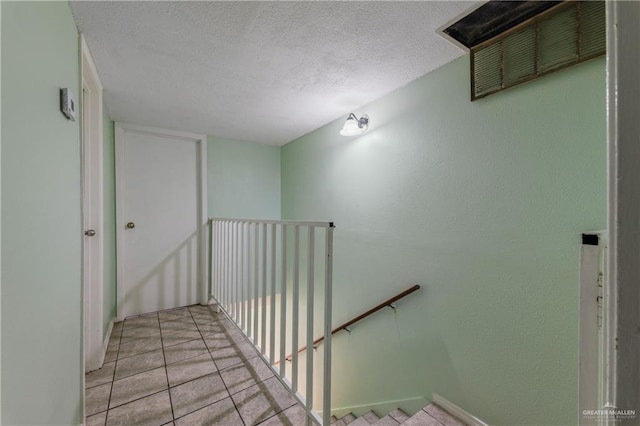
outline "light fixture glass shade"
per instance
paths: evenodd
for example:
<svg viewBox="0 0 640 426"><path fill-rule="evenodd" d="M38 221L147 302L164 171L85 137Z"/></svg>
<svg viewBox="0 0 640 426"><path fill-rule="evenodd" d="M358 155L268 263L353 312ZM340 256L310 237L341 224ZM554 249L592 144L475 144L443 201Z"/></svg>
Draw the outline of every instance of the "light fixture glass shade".
<svg viewBox="0 0 640 426"><path fill-rule="evenodd" d="M364 115L359 119L352 113L350 113L341 130L340 134L344 136L353 136L364 133L368 128L369 119L368 115Z"/></svg>

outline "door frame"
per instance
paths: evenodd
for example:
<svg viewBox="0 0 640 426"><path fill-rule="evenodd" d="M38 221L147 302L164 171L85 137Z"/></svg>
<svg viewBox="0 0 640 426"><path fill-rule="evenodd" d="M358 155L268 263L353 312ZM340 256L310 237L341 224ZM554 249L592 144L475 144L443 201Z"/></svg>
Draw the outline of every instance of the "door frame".
<svg viewBox="0 0 640 426"><path fill-rule="evenodd" d="M622 423L629 424L637 422L640 417L640 370L638 364L640 357L640 341L638 337L638 327L640 316L637 306L640 295L640 269L637 258L640 247L640 206L638 193L640 149L638 142L640 133L640 102L637 96L640 86L637 76L640 71L640 53L637 48L637 41L640 37L640 29L637 24L640 14L640 2L612 1L606 2L607 38L607 109L608 197L608 243L607 279L605 283L605 302L609 312L606 316L605 363L604 380L606 401L612 403L620 410L635 410L636 418ZM615 420L607 417L603 424L614 424Z"/></svg>
<svg viewBox="0 0 640 426"><path fill-rule="evenodd" d="M124 202L122 198L126 184L125 154L124 137L126 133L133 133L163 137L168 137L195 142L197 146L197 166L196 175L200 177L198 181L197 198L198 223L197 228L197 284L200 304L208 304L209 295L205 284L206 270L206 240L205 236L207 221L207 136L203 135L120 122L115 122L116 212L117 266L117 321L125 320L125 313L119 307L124 305L124 262L125 256L124 237L126 221Z"/></svg>
<svg viewBox="0 0 640 426"><path fill-rule="evenodd" d="M103 87L84 36L80 34L81 53L80 68L81 72L80 103L82 110L80 116L82 145L82 194L83 252L82 256L83 286L83 371L90 371L100 368L103 362L106 348L104 347L103 308L104 235L103 192L104 181L103 170ZM97 223L91 224L98 238L97 250L90 258L84 251L84 246L86 219L89 211L96 215ZM95 181L96 187L91 188L85 171L93 168L91 176ZM90 270L96 270L95 279L91 279L87 275ZM84 113L85 107L90 107L90 114L86 118ZM91 164L92 157L96 160L97 164ZM96 157L90 156L91 148ZM88 95L88 101L86 106L84 100Z"/></svg>

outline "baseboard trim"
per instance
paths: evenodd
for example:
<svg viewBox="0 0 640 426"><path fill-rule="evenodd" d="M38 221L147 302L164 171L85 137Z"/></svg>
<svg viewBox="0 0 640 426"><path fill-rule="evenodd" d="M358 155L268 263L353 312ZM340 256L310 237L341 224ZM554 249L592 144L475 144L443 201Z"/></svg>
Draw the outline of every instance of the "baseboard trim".
<svg viewBox="0 0 640 426"><path fill-rule="evenodd" d="M443 409L467 424L473 426L489 426L484 422L453 403L449 401L437 393L433 393L433 402L437 405L443 408Z"/></svg>
<svg viewBox="0 0 640 426"><path fill-rule="evenodd" d="M110 322L103 343L103 345L100 357L99 368L102 368L108 347L109 342L115 322L116 322L116 317L113 317Z"/></svg>
<svg viewBox="0 0 640 426"><path fill-rule="evenodd" d="M416 397L387 401L382 401L360 405L356 405L334 408L331 409L331 414L339 418L347 414L352 413L356 416L361 415L369 411L373 411L380 415L385 415L395 409L400 408L408 414L413 414L428 404L429 402L424 396L416 396Z"/></svg>

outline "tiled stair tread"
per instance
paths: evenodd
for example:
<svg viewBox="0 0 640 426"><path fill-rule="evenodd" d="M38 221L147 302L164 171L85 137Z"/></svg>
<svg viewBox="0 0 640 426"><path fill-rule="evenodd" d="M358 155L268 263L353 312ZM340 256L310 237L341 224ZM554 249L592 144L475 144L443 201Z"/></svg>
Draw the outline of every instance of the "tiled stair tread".
<svg viewBox="0 0 640 426"><path fill-rule="evenodd" d="M363 414L361 417L365 419L369 424L373 424L379 420L380 418L379 416L372 411L368 411L368 412Z"/></svg>
<svg viewBox="0 0 640 426"><path fill-rule="evenodd" d="M370 424L364 417L357 417L356 420L351 423L350 422L350 426L370 426L371 422Z"/></svg>
<svg viewBox="0 0 640 426"><path fill-rule="evenodd" d="M340 418L335 424L337 426L342 426L347 425L353 423L356 419L356 417L352 414L350 413Z"/></svg>
<svg viewBox="0 0 640 426"><path fill-rule="evenodd" d="M436 404L430 403L411 417L399 409L394 410L380 419L372 410L356 418L351 413L339 419L332 416L332 425L337 426L344 426L348 425L355 426L366 426L370 425L385 426L395 426L399 425L414 426L467 426L461 421Z"/></svg>
<svg viewBox="0 0 640 426"><path fill-rule="evenodd" d="M399 422L389 415L383 417L379 420L377 422L373 423L373 425L378 426L396 426L400 424Z"/></svg>
<svg viewBox="0 0 640 426"><path fill-rule="evenodd" d="M425 411L421 409L407 420L401 424L403 425L410 426L442 426L442 424Z"/></svg>
<svg viewBox="0 0 640 426"><path fill-rule="evenodd" d="M422 409L425 411L437 420L444 425L449 426L465 426L465 424L457 418L453 416L445 410L439 406L434 403L431 403Z"/></svg>
<svg viewBox="0 0 640 426"><path fill-rule="evenodd" d="M410 416L406 414L406 413L399 409L396 409L387 414L400 424L402 424L402 423L410 418Z"/></svg>

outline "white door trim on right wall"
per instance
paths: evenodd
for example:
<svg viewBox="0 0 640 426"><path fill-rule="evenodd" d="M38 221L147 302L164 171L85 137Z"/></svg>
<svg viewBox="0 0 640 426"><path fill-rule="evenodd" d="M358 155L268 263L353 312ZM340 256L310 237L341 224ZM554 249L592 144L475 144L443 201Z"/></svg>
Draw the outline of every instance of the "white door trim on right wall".
<svg viewBox="0 0 640 426"><path fill-rule="evenodd" d="M605 373L605 399L619 410L635 410L635 418L617 419L616 424L638 424L640 420L640 165L640 53L639 45L640 39L640 2L630 1L607 1L607 92L608 176L608 229L609 233L608 274L605 288L608 298L610 334L605 349L605 356L608 360ZM605 423L612 424L611 419L605 419Z"/></svg>

